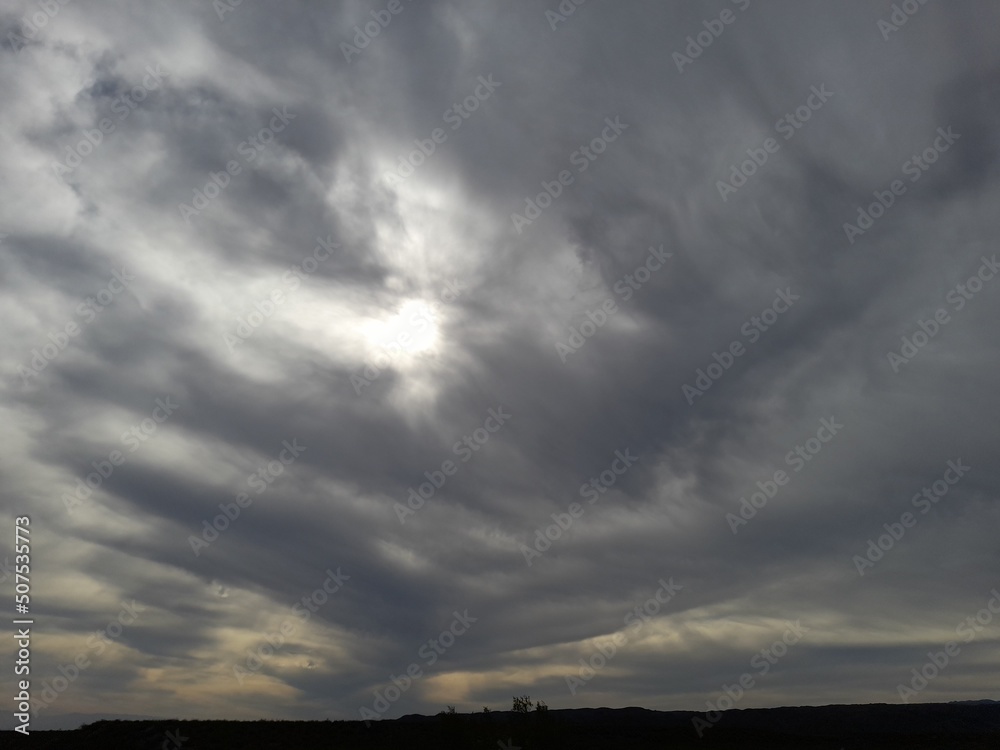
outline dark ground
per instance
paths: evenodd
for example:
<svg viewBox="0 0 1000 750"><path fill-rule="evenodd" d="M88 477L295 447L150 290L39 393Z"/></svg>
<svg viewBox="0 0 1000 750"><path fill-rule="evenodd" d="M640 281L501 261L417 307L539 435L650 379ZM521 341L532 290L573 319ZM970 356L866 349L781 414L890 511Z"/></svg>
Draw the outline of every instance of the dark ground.
<svg viewBox="0 0 1000 750"><path fill-rule="evenodd" d="M718 749L859 750L889 749L922 750L1000 750L1000 703L978 705L950 704L836 706L738 710L728 711L699 739L692 724L692 717L706 715L689 712L659 712L639 708L552 710L521 715L502 710L488 714L416 715L372 723L369 729L361 721L276 722L194 721L100 721L72 731L33 732L28 738L13 732L0 732L0 747L88 750L205 750L247 748L263 750L412 748L477 749L595 748Z"/></svg>

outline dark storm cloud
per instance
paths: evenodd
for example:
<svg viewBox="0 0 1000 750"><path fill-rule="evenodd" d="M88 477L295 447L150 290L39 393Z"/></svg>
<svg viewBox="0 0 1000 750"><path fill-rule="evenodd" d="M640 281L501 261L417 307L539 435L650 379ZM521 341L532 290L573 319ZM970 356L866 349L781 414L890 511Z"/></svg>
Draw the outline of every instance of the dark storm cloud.
<svg viewBox="0 0 1000 750"><path fill-rule="evenodd" d="M740 706L898 699L895 685L984 605L995 582L996 429L992 421L999 281L984 280L953 296L996 252L996 10L987 4L927 5L886 39L878 26L891 3L585 3L552 28L549 4L401 3L402 10L349 62L341 50L384 5L240 4L220 17L209 5L151 3L142 18L118 2L60 9L26 49L6 48L1 87L9 104L2 232L7 305L4 488L11 516L31 512L39 551L36 614L55 624L53 639L36 652L40 674L55 674L133 596L148 609L47 712L94 711L98 698L114 698L131 712L203 716L351 717L412 662L425 672L385 715L492 704L527 691L556 707L590 704L699 708L748 668L751 658L799 619L810 629ZM436 337L424 352L388 354L368 331L414 299L436 302ZM996 628L984 630L921 700L986 696ZM51 168L159 63L169 73L62 183ZM232 674L333 568L351 577L243 681ZM631 640L575 697L565 684L598 642L622 630ZM624 618L672 575L683 591L632 635ZM918 521L862 576L855 560L908 509ZM126 457L71 514L62 499L115 449ZM89 322L76 309L124 266L137 277ZM973 468L924 514L912 500L959 458ZM942 307L950 317L897 373L888 357ZM430 665L420 649L465 609L477 621ZM844 231L897 178L907 187L860 237ZM180 407L133 449L123 435L169 396ZM783 470L790 480L732 532L744 499ZM680 72L675 58L726 9L733 19ZM960 136L913 180L906 167L948 126ZM419 509L399 519L411 490L445 475L445 461L456 467ZM500 84L454 125L447 112L475 97L481 76ZM761 152L768 159L729 193L718 185ZM266 468L293 439L307 449L272 477ZM844 426L816 452L806 447L826 418ZM581 488L605 473L615 484L591 505ZM30 376L19 369L47 344L59 351ZM671 256L647 276L636 273L658 247ZM337 246L311 270L303 264L322 240ZM425 158L410 158L438 127L446 135ZM512 415L482 442L490 408ZM639 457L623 474L612 471L616 450ZM178 204L195 204L195 190L210 198L187 222ZM234 160L241 169L216 191L208 185ZM259 320L235 348L225 339L254 316ZM403 181L387 178L402 159L419 163ZM263 144L276 110L295 115ZM48 334L85 322L62 348ZM465 291L442 302L439 291L455 280ZM35 5L5 15L8 29ZM273 479L259 495L252 477ZM571 502L585 512L567 523Z"/></svg>

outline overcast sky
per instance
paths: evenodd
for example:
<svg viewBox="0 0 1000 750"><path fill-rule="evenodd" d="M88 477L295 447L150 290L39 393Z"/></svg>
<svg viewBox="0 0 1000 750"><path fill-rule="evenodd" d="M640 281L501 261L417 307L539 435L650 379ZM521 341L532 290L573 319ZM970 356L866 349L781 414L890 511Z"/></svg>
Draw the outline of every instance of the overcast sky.
<svg viewBox="0 0 1000 750"><path fill-rule="evenodd" d="M358 718L363 707L381 715L510 707L510 695L528 693L555 708L593 706L703 709L748 672L754 681L736 707L902 701L916 669L953 640L959 650L910 702L999 698L998 559L998 154L1000 150L1000 8L989 2L906 4L912 16L884 1L714 0L698 3L438 0L355 2L21 2L2 0L0 19L2 338L0 559L12 565L14 517L31 516L32 679L37 716L103 712L195 718Z"/></svg>

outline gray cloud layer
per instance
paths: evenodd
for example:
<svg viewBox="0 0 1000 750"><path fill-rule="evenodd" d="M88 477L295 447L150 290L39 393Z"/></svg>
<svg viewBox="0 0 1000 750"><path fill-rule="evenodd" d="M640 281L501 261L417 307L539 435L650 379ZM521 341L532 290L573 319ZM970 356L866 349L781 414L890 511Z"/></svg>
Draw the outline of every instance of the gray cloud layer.
<svg viewBox="0 0 1000 750"><path fill-rule="evenodd" d="M384 714L507 706L512 693L542 697L553 707L591 705L702 708L797 620L809 629L740 702L738 707L901 700L896 686L952 639L962 650L918 700L987 698L1000 658L995 620L974 630L960 624L987 606L997 580L997 289L998 44L993 3L927 4L891 31L892 4L863 2L585 3L559 21L556 3L402 2L364 49L343 51L386 4L212 4L104 2L3 5L2 279L3 283L3 526L28 513L33 526L34 692L83 652L93 663L39 715L119 707L123 713L207 717L353 718L413 662L423 673ZM619 631L628 642L573 696L565 678ZM465 611L476 620L442 653L420 650ZM626 619L670 578L684 588L652 616ZM255 671L233 675L283 622L292 630ZM89 640L134 599L140 613L111 640ZM339 570L350 578L313 612L300 603ZM752 515L746 500L780 470L788 480ZM903 534L871 567L868 545L899 521ZM862 233L844 230L879 198L891 205ZM431 498L401 513L411 489L437 481ZM113 468L92 493L79 485L104 462ZM972 467L952 484L944 481L949 460ZM615 474L616 450L639 458ZM228 507L222 533L202 533ZM36 33L20 19L45 16ZM818 435L823 418L844 426Z"/></svg>

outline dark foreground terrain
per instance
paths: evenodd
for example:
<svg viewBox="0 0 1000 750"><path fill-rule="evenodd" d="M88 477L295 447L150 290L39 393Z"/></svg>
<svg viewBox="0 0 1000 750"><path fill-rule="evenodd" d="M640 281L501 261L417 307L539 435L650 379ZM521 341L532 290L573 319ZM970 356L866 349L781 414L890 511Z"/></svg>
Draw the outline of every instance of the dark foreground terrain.
<svg viewBox="0 0 1000 750"><path fill-rule="evenodd" d="M910 750L998 750L1000 746L1000 703L980 704L866 705L737 710L727 712L699 738L692 723L692 717L706 718L704 713L652 711L640 708L551 710L526 714L507 712L406 717L372 723L369 729L361 721L276 722L192 721L100 721L72 731L33 732L28 738L13 732L0 732L0 747L88 750L205 750L247 748L262 750L413 748L473 749L599 748L716 749L863 750L888 748Z"/></svg>

